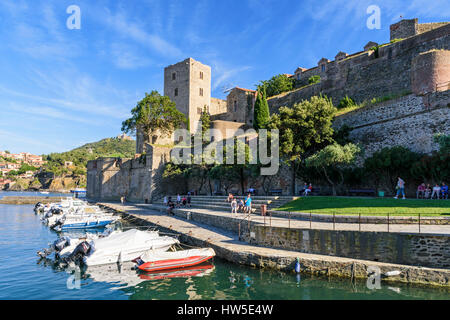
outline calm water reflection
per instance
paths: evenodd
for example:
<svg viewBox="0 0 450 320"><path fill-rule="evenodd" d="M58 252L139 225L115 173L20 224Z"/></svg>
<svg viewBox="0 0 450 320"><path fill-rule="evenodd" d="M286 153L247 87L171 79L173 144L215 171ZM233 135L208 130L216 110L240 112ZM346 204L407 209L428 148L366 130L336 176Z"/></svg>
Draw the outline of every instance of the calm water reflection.
<svg viewBox="0 0 450 320"><path fill-rule="evenodd" d="M348 279L330 279L270 271L264 271L232 264L217 258L211 264L187 270L157 274L140 273L130 269L132 264L114 265L91 268L84 270L65 270L60 268L51 261L38 259L36 251L45 247L56 239L57 234L42 225L30 206L0 205L0 299L177 299L225 299L229 300L242 299L284 300L289 299L450 299L449 291L432 288L422 288L404 285L390 285L382 284L381 290L369 290L363 280L353 285Z"/></svg>

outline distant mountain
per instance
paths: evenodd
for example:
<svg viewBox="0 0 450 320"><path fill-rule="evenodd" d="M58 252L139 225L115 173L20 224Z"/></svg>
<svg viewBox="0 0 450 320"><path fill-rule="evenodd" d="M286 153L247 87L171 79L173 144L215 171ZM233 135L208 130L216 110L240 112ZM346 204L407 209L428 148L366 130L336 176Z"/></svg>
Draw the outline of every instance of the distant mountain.
<svg viewBox="0 0 450 320"><path fill-rule="evenodd" d="M113 157L130 158L134 157L135 151L135 141L126 136L121 135L121 136L114 138L107 138L93 143L89 143L67 152L59 153L54 153L44 156L44 160L49 162L44 166L44 170L48 172L53 172L55 175L60 176L69 174L78 175L84 175L86 172L86 166L88 161L101 157Z"/></svg>

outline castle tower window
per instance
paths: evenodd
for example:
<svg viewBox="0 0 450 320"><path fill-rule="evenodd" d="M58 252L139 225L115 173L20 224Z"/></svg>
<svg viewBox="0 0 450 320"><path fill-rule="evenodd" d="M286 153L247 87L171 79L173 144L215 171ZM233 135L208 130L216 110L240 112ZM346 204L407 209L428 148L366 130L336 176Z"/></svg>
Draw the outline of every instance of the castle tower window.
<svg viewBox="0 0 450 320"><path fill-rule="evenodd" d="M204 74L201 70L200 73L200 79L204 80L202 79L204 79Z"/></svg>
<svg viewBox="0 0 450 320"><path fill-rule="evenodd" d="M197 109L197 113L200 114L202 114L202 108L198 107Z"/></svg>
<svg viewBox="0 0 450 320"><path fill-rule="evenodd" d="M203 96L203 88L200 88L199 92L200 96Z"/></svg>
<svg viewBox="0 0 450 320"><path fill-rule="evenodd" d="M174 96L178 96L178 88L175 88L174 92Z"/></svg>
<svg viewBox="0 0 450 320"><path fill-rule="evenodd" d="M176 73L172 73L172 80L176 80Z"/></svg>
<svg viewBox="0 0 450 320"><path fill-rule="evenodd" d="M235 99L234 104L234 112L237 112L237 102Z"/></svg>
<svg viewBox="0 0 450 320"><path fill-rule="evenodd" d="M324 72L325 72L325 65L322 65L321 67L321 71Z"/></svg>

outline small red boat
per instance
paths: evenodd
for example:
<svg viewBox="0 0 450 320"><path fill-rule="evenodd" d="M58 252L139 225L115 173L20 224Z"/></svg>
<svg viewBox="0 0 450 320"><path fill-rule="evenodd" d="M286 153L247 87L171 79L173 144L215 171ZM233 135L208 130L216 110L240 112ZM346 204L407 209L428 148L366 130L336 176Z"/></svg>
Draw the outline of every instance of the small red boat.
<svg viewBox="0 0 450 320"><path fill-rule="evenodd" d="M172 269L192 267L200 264L209 260L215 256L215 251L211 248L206 248L204 249L196 249L171 252L165 252L157 251L149 252L140 257L136 262L139 261L138 268L143 271L149 272Z"/></svg>
<svg viewBox="0 0 450 320"><path fill-rule="evenodd" d="M148 272L139 275L139 278L143 280L158 280L171 278L192 277L200 277L208 274L214 270L214 266L210 264L202 265L178 269L172 269L165 272L158 271L156 272Z"/></svg>

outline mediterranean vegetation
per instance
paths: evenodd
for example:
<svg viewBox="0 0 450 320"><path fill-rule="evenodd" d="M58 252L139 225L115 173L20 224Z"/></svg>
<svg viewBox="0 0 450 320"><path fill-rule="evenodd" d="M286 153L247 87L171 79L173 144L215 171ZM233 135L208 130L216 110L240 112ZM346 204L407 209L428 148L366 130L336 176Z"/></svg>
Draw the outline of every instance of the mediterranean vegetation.
<svg viewBox="0 0 450 320"><path fill-rule="evenodd" d="M157 91L152 91L150 94L146 93L144 98L131 110L132 117L122 122L122 131L125 133L130 133L135 135L138 131L141 133L144 139L144 143L152 144L152 138L157 135L165 136L170 134L177 128L183 124L188 125L185 115L177 110L175 103L171 101L169 97L160 95Z"/></svg>
<svg viewBox="0 0 450 320"><path fill-rule="evenodd" d="M286 92L293 90L295 83L295 79L284 74L280 74L273 77L269 80L261 81L257 88L259 92L263 88L265 88L267 97L271 97Z"/></svg>
<svg viewBox="0 0 450 320"><path fill-rule="evenodd" d="M100 141L86 144L80 147L67 152L59 153L52 153L43 157L43 159L48 162L44 166L43 171L52 173L57 177L69 175L79 176L86 174L86 170L87 162L102 157L111 157L132 158L135 153L135 142L136 141L118 138L107 138Z"/></svg>

